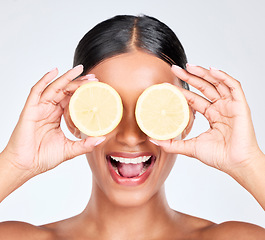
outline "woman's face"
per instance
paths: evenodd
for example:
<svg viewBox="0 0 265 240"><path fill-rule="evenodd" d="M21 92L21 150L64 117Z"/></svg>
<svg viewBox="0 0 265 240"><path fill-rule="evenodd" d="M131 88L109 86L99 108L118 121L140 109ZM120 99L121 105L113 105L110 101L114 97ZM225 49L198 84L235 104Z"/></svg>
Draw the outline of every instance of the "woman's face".
<svg viewBox="0 0 265 240"><path fill-rule="evenodd" d="M106 135L106 140L95 148L92 153L87 153L87 158L93 174L93 186L98 191L104 194L106 198L116 204L124 206L138 206L146 202L158 193L171 170L177 156L173 154L168 154L159 147L150 142L148 136L143 133L139 128L136 122L135 115L135 108L137 100L141 93L148 87L152 85L166 82L180 86L181 84L171 71L170 66L160 59L150 54L138 51L122 54L105 60L88 72L95 74L99 81L106 83L113 87L120 94L123 104L123 116L119 125L110 133ZM137 164L128 164L119 162L120 158L129 158L133 161L140 160L150 160Z"/></svg>

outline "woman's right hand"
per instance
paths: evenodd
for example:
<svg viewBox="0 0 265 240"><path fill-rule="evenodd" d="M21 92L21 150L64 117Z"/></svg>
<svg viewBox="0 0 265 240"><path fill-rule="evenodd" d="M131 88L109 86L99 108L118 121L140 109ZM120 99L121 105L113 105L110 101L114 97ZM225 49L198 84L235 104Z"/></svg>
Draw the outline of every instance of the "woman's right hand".
<svg viewBox="0 0 265 240"><path fill-rule="evenodd" d="M60 125L63 112L65 107L67 107L71 96L78 87L91 80L96 80L94 76L89 75L80 77L73 81L71 81L81 74L84 66L80 65L66 72L66 73L51 83L58 73L57 69L48 72L32 89L28 97L27 101L12 135L7 146L3 151L4 159L19 169L31 172L33 176L49 170L55 167L64 161L85 153L92 151L93 147L106 139L103 137L89 137L86 139L75 141L69 140L62 131Z"/></svg>

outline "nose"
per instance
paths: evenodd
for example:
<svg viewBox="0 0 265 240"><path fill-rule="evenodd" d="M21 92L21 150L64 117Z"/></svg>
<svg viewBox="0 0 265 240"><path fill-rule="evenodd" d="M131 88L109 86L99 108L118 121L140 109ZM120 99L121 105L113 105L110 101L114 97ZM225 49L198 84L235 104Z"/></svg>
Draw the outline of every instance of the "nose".
<svg viewBox="0 0 265 240"><path fill-rule="evenodd" d="M129 113L125 111L124 111L122 120L121 121L117 128L117 132L116 137L117 141L123 145L126 145L130 147L134 147L143 143L147 140L147 135L141 131L136 121L134 110Z"/></svg>

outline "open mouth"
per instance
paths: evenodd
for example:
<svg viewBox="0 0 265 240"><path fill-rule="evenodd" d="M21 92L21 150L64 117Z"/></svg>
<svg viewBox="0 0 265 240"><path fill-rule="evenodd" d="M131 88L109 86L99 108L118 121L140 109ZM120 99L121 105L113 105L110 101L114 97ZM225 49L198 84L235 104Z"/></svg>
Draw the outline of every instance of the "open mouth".
<svg viewBox="0 0 265 240"><path fill-rule="evenodd" d="M120 157L113 155L108 155L106 156L108 163L108 165L111 175L115 182L116 182L123 185L137 185L142 183L147 179L151 172L156 159L157 158L153 155L144 155L136 157Z"/></svg>

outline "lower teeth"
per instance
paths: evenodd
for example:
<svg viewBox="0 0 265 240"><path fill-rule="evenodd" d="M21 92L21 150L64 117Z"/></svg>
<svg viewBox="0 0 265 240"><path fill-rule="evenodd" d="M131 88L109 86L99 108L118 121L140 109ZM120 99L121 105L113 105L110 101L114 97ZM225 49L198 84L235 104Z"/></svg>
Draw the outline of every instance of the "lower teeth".
<svg viewBox="0 0 265 240"><path fill-rule="evenodd" d="M149 167L151 163L149 164L144 164L144 166L141 171L139 175L138 175L134 177L139 177L140 176L144 173L145 173L148 168ZM116 173L120 176L121 176L116 165L115 164L111 164ZM114 159L113 161L115 161Z"/></svg>

